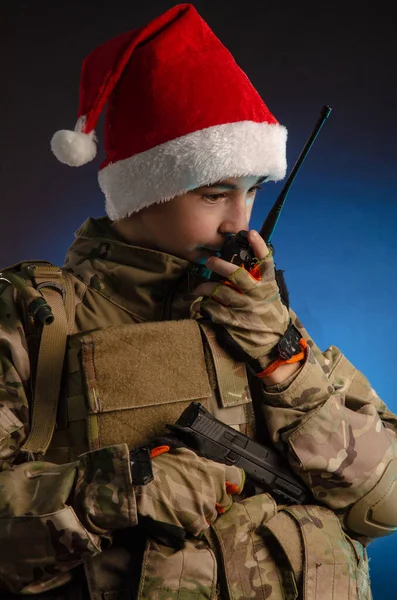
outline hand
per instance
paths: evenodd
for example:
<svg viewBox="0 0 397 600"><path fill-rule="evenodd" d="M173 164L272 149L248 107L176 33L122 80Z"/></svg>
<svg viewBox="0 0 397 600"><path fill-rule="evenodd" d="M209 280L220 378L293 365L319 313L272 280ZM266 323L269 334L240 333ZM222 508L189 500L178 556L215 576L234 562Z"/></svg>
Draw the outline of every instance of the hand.
<svg viewBox="0 0 397 600"><path fill-rule="evenodd" d="M238 467L221 464L199 456L193 451L184 447L169 449L169 446L161 446L160 449L152 449L152 466L154 478L151 482L143 486L135 486L135 492L138 515L138 521L148 534L163 543L174 546L182 545L187 533L197 536L207 529L212 522L232 505L232 494L241 493L245 480L244 471Z"/></svg>
<svg viewBox="0 0 397 600"><path fill-rule="evenodd" d="M231 351L240 349L240 357L248 361L254 359L258 364L259 370L267 368L274 358L274 350L289 325L290 317L288 310L281 300L278 286L275 277L275 269L272 255L261 236L252 229L248 234L248 240L259 262L249 271L216 257L210 257L206 263L206 267L224 277L224 281L217 283L209 282L201 284L196 288L195 293L201 296L191 305L191 316L197 319L208 315L214 324L222 327L224 332L222 336L225 347Z"/></svg>

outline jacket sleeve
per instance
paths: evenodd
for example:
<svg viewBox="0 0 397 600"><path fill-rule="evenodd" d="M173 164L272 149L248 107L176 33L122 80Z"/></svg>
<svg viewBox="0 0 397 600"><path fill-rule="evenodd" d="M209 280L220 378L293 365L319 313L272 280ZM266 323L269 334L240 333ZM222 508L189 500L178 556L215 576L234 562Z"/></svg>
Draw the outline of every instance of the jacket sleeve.
<svg viewBox="0 0 397 600"><path fill-rule="evenodd" d="M292 320L308 342L308 352L303 365L296 375L281 384L265 388L262 408L272 440L281 452L286 452L291 466L309 486L315 498L335 511L343 522L352 506L362 501L377 486L391 463L397 480L397 418L384 404L363 374L357 370L334 345L322 353L303 327L296 315L291 311ZM396 491L389 488L389 499L384 493L382 510L396 522L388 529L363 527L363 531L371 531L371 538L390 533L397 528Z"/></svg>
<svg viewBox="0 0 397 600"><path fill-rule="evenodd" d="M16 593L34 594L66 583L70 578L70 570L90 556L97 554L110 543L113 530L135 525L137 521L134 490L131 480L128 446L121 444L87 453L79 457L78 461L62 465L24 459L20 450L29 432L29 407L28 394L30 378L30 367L25 335L14 300L13 288L9 285L0 296L0 548L7 548L7 552L0 553L0 588Z"/></svg>

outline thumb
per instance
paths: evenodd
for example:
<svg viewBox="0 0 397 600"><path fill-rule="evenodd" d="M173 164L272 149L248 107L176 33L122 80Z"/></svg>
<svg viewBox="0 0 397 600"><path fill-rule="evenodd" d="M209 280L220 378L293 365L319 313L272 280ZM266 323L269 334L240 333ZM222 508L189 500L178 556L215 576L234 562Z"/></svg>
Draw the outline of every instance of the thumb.
<svg viewBox="0 0 397 600"><path fill-rule="evenodd" d="M218 514L220 514L228 510L232 504L232 495L240 493L243 489L245 481L245 473L243 469L234 466L224 465L224 484L221 496L217 498L216 507Z"/></svg>

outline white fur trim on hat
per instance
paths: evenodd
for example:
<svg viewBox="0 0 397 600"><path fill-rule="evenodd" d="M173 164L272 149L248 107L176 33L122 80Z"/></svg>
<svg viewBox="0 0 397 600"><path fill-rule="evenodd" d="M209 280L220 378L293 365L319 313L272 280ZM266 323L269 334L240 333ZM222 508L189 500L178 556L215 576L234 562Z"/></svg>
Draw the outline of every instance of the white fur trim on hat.
<svg viewBox="0 0 397 600"><path fill-rule="evenodd" d="M287 129L279 124L256 123L249 120L235 123L214 126L180 137L128 158L108 165L99 172L99 184L106 197L106 211L111 220L119 220L155 203L167 201L186 192L205 185L209 185L228 178L254 175L258 176L267 176L269 181L277 181L283 178L286 172L286 149Z"/></svg>

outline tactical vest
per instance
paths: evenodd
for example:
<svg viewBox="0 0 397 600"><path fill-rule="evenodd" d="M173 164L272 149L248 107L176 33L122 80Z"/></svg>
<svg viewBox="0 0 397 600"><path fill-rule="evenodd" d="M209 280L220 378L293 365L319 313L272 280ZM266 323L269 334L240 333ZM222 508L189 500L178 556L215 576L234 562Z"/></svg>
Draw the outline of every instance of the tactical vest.
<svg viewBox="0 0 397 600"><path fill-rule="evenodd" d="M139 323L112 305L112 324L74 335L74 277L50 264L23 264L34 286L22 292L22 302L34 369L32 425L24 450L54 463L74 461L83 452L123 442L135 448L166 432L165 423L174 423L191 401L198 400L217 418L249 435L262 441L266 439L265 423L260 417L261 383L250 378L244 363L236 362L218 345L212 329L193 320ZM84 567L91 600L146 599L213 600L217 598L235 600L250 598L325 600L371 600L366 553L362 545L346 536L333 512L322 506L279 506L269 493L234 502L230 511L218 519L202 539L188 541L184 549L178 551L145 539L140 548L135 547L133 530L116 535L117 543L85 563ZM43 296L53 311L54 322L43 326L40 336L28 313L29 295L37 299L36 291ZM69 599L68 592L59 590L55 597Z"/></svg>

